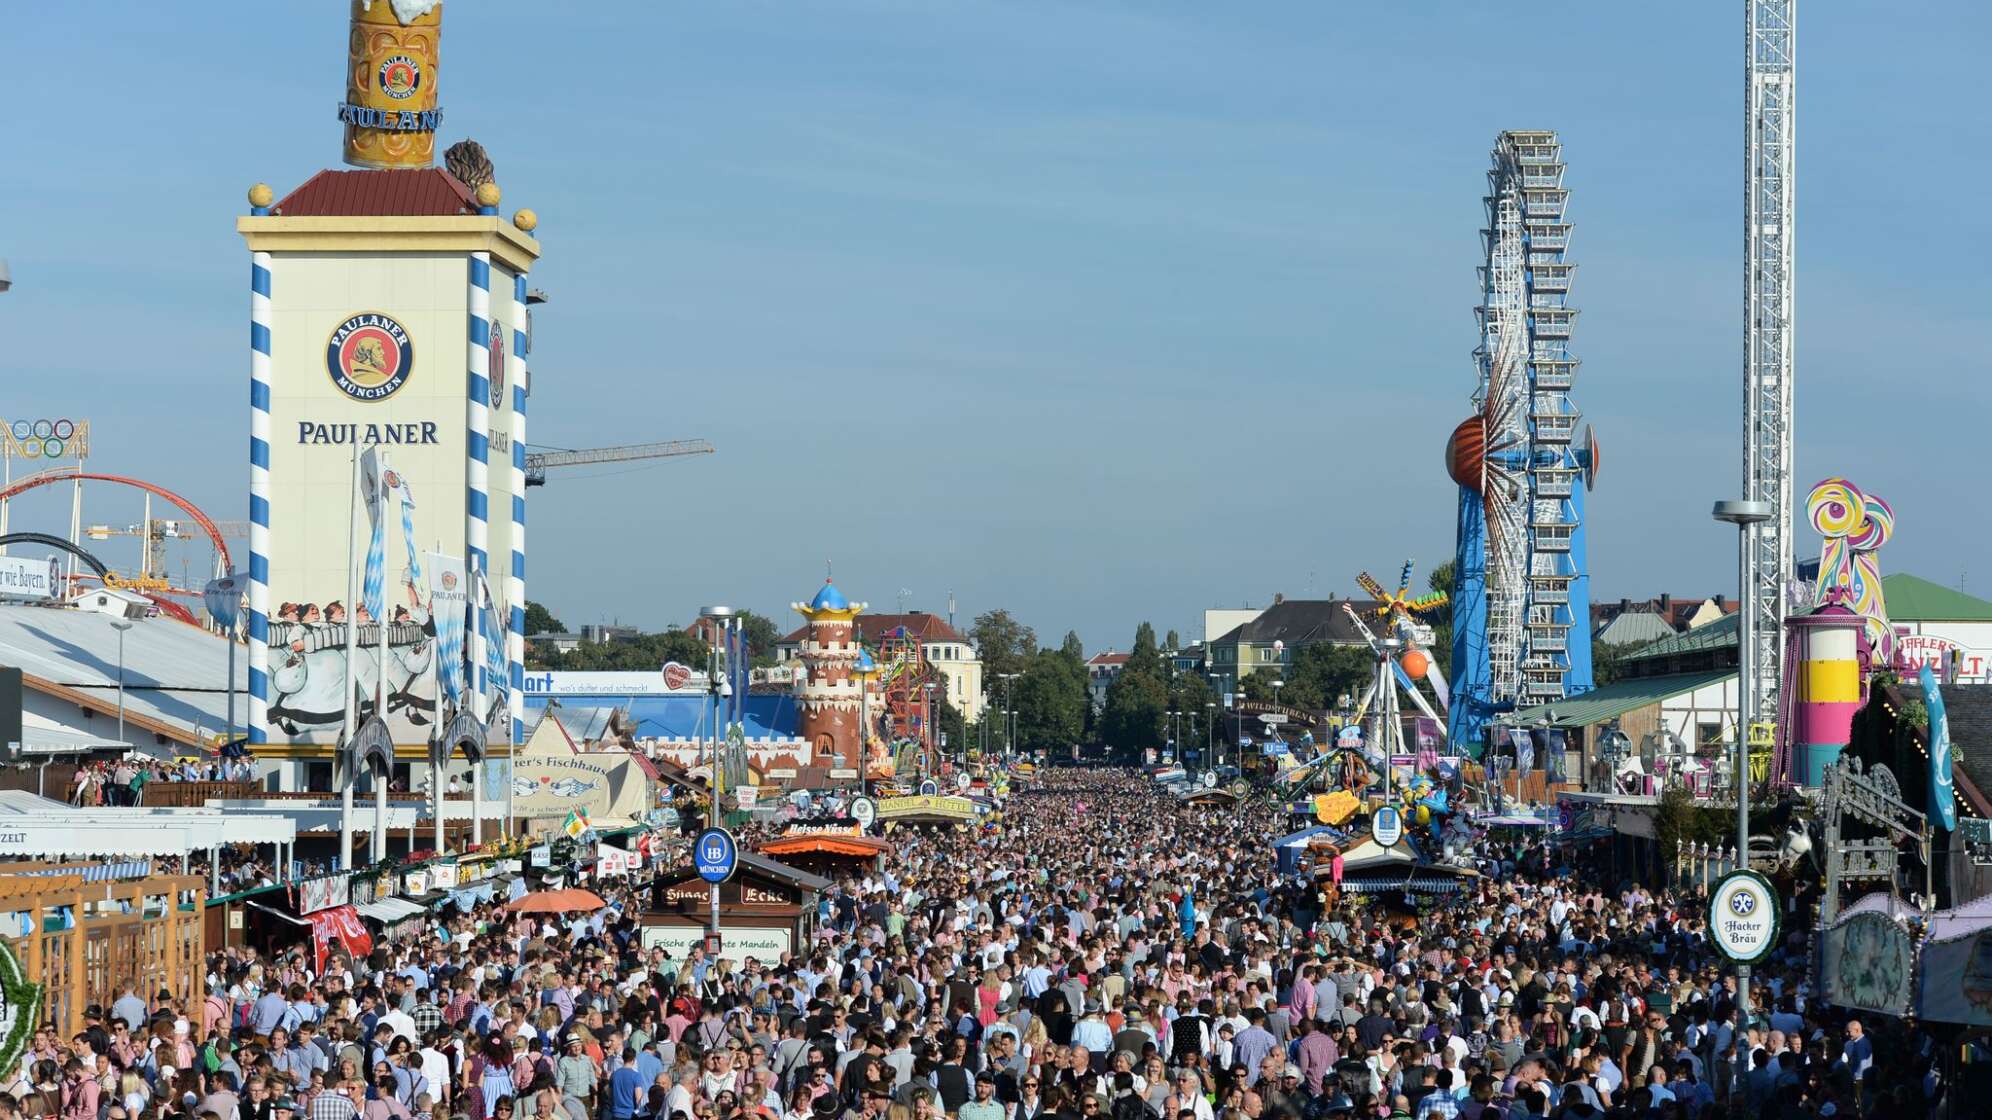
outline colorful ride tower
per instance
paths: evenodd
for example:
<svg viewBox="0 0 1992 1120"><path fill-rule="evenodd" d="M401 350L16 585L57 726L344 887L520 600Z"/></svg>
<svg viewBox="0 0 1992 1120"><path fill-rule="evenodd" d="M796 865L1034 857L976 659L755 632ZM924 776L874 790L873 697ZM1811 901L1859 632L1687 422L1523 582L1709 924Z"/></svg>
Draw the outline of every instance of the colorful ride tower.
<svg viewBox="0 0 1992 1120"><path fill-rule="evenodd" d="M798 691L800 711L799 736L809 744L808 766L828 771L849 771L849 777L856 778L864 758L861 706L864 682L857 673L863 650L855 635L855 620L867 604L850 602L828 579L809 603L792 603L792 608L804 617L809 631L798 652L807 676Z"/></svg>

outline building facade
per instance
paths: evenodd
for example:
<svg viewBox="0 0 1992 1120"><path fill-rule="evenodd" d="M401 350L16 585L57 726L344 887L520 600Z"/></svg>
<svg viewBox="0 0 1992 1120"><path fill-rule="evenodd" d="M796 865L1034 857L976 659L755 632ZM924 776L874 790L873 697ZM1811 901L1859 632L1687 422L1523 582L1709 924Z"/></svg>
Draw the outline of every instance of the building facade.
<svg viewBox="0 0 1992 1120"><path fill-rule="evenodd" d="M1249 621L1219 636L1208 645L1207 673L1219 678L1225 690L1234 690L1244 678L1261 672L1282 673L1298 649L1317 643L1368 646L1361 628L1348 616L1351 609L1375 631L1382 622L1374 618L1377 600L1290 600L1277 597L1274 603Z"/></svg>
<svg viewBox="0 0 1992 1120"><path fill-rule="evenodd" d="M1001 682L986 681L982 663L971 642L940 616L922 610L892 614L863 614L856 619L855 626L860 641L877 650L888 636L901 631L918 643L922 657L941 680L948 700L967 722L978 722L985 709L985 688L1000 689ZM807 625L785 636L775 649L778 663L798 661L809 630ZM1000 703L1000 691L993 697Z"/></svg>

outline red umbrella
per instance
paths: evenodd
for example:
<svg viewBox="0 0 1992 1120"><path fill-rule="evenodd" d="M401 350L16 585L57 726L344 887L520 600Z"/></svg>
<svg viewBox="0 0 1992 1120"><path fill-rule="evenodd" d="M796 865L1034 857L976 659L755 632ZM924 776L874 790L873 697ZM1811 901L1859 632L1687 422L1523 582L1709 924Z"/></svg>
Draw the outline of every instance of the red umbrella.
<svg viewBox="0 0 1992 1120"><path fill-rule="evenodd" d="M507 904L507 909L522 913L546 913L589 912L601 909L608 904L600 896L589 890L577 888L531 892Z"/></svg>

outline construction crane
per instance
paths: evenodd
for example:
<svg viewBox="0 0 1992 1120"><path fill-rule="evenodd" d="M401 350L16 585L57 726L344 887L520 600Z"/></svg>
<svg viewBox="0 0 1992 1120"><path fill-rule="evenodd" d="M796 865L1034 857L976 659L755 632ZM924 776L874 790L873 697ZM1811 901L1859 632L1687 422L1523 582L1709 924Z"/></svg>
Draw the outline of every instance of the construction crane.
<svg viewBox="0 0 1992 1120"><path fill-rule="evenodd" d="M560 449L528 449L525 459L525 477L527 487L545 486L547 469L552 468L664 458L713 453L716 449L705 439L693 439L578 450Z"/></svg>
<svg viewBox="0 0 1992 1120"><path fill-rule="evenodd" d="M84 528L83 535L90 540L106 540L112 537L140 537L144 539L142 577L162 575L165 570L165 545L168 540L189 540L204 537L206 532L189 521L148 517L143 524L120 527L105 525L91 525ZM220 536L230 538L247 538L249 524L244 521L217 521L211 523Z"/></svg>

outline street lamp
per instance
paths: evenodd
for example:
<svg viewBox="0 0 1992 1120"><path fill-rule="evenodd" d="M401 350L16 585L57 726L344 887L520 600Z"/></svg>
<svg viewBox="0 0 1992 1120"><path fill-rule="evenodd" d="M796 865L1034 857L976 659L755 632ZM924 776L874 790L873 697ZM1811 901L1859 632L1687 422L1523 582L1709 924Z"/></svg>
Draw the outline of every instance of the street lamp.
<svg viewBox="0 0 1992 1120"><path fill-rule="evenodd" d="M923 727L925 742L923 753L923 773L932 769L936 760L934 755L938 747L938 739L933 720L933 699L936 686L934 681L930 680L923 683L924 701Z"/></svg>
<svg viewBox="0 0 1992 1120"><path fill-rule="evenodd" d="M1278 701L1279 690L1283 687L1284 683L1283 679L1274 679L1271 683L1274 695L1274 704L1277 705Z"/></svg>
<svg viewBox="0 0 1992 1120"><path fill-rule="evenodd" d="M1215 710L1217 706L1216 701L1207 701L1204 705L1207 711L1206 728L1206 736L1205 769L1209 770L1214 768L1216 764L1216 759L1214 751L1214 732L1216 720Z"/></svg>
<svg viewBox="0 0 1992 1120"><path fill-rule="evenodd" d="M124 651L125 633L132 628L133 623L126 621L112 621L111 625L117 632L118 651L117 656L117 699L118 739L121 744L125 742L125 696Z"/></svg>
<svg viewBox="0 0 1992 1120"><path fill-rule="evenodd" d="M1738 643L1738 718L1733 786L1736 799L1738 868L1748 868L1749 853L1749 728L1756 719L1754 688L1755 605L1758 588L1754 587L1755 559L1758 534L1755 527L1770 519L1774 512L1771 503L1754 500L1727 500L1715 502L1711 513L1715 520L1737 525L1739 534L1739 600L1741 604ZM1750 1010L1749 986L1750 970L1747 964L1737 965L1738 1029L1742 1028Z"/></svg>
<svg viewBox="0 0 1992 1120"><path fill-rule="evenodd" d="M1004 682L1005 692L1004 698L1006 717L1005 734L1005 756L1014 756L1015 752L1014 742L1015 734L1015 726L1012 681L1021 674L1014 672L996 674Z"/></svg>
<svg viewBox="0 0 1992 1120"><path fill-rule="evenodd" d="M708 788L711 802L708 824L711 828L720 825L721 764L720 759L719 704L722 673L720 660L722 640L728 626L737 613L730 606L715 604L700 608L700 617L710 624L705 628L710 642L708 660L708 697L712 723L709 732L711 746Z"/></svg>

